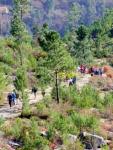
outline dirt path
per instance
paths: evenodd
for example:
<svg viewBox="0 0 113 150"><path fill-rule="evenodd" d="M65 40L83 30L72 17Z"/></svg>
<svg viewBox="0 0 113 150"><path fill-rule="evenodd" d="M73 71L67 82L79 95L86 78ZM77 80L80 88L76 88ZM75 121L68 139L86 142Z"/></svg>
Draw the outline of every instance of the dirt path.
<svg viewBox="0 0 113 150"><path fill-rule="evenodd" d="M17 105L13 106L10 110L8 103L5 104L7 105L2 106L0 109L0 117L2 117L8 119L17 117L21 114L22 106L22 102L20 101L18 101ZM41 92L40 90L37 94L37 96L35 99L34 96L35 95L31 94L31 91L28 91L29 95L28 93L29 101L30 105L34 104L43 99ZM51 87L49 87L46 91L46 95L49 95L51 91Z"/></svg>
<svg viewBox="0 0 113 150"><path fill-rule="evenodd" d="M22 106L22 102L20 101L18 101L18 104L14 106L10 109L8 103L7 103L3 106L0 108L0 117L2 117L8 119L17 117L21 114ZM83 77L78 79L77 82L77 87L80 91L82 88L82 87L88 83L89 83L89 80L91 76L89 75L84 75ZM29 92L28 90L28 94L29 100L30 105L37 103L38 101L42 100L43 96L42 98L41 92L40 90L37 94L37 96L35 100L33 93L32 95L30 90ZM47 90L46 88L46 95L50 94L51 90L52 90L50 86Z"/></svg>
<svg viewBox="0 0 113 150"><path fill-rule="evenodd" d="M77 83L77 89L80 90L87 84L88 84L91 77L91 75L89 74L84 75L82 78L78 78L77 81L76 85Z"/></svg>

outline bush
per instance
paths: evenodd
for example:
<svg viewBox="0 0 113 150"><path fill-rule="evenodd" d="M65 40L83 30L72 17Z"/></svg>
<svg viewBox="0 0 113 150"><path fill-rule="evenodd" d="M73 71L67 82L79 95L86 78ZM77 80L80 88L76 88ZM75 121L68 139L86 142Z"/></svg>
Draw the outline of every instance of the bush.
<svg viewBox="0 0 113 150"><path fill-rule="evenodd" d="M96 90L92 87L88 85L84 87L83 88L81 91L82 92L77 91L75 86L68 87L64 86L65 87L60 87L59 94L60 92L60 98L64 101L69 101L73 104L80 108L93 108L91 107L97 108L101 108L102 106L102 102L103 104L102 100L99 95L98 91Z"/></svg>
<svg viewBox="0 0 113 150"><path fill-rule="evenodd" d="M107 106L113 106L113 92L109 92L109 93L105 95L103 105L104 103L105 108Z"/></svg>
<svg viewBox="0 0 113 150"><path fill-rule="evenodd" d="M95 107L93 108L98 108L102 107L102 100L99 95L98 91L96 90L92 87L88 85L89 86L85 86L82 90L80 94L80 101L78 101L78 105L83 108L88 107L88 108Z"/></svg>
<svg viewBox="0 0 113 150"><path fill-rule="evenodd" d="M22 114L21 112L22 117L26 117L30 115L31 113L29 101L28 96L26 93L24 93L22 107Z"/></svg>
<svg viewBox="0 0 113 150"><path fill-rule="evenodd" d="M69 101L72 102L77 98L78 94L78 93L75 86L65 87L67 86L61 86L59 89L59 91L60 99L64 101L65 102Z"/></svg>
<svg viewBox="0 0 113 150"><path fill-rule="evenodd" d="M86 116L78 114L73 112L70 116L71 118L71 122L73 122L80 131L86 129L92 129L97 128L98 123L97 119L93 116Z"/></svg>
<svg viewBox="0 0 113 150"><path fill-rule="evenodd" d="M41 150L45 147L43 146L47 146L49 145L48 140L41 136L40 137L40 133L38 129L38 125L37 121L33 118L31 118L31 120L26 119L24 120L23 120L19 118L16 119L16 120L12 122L10 129L9 131L8 129L8 135L10 135L15 139L18 141L20 141L22 144L22 150L26 150L30 149L31 150L37 148L40 150Z"/></svg>
<svg viewBox="0 0 113 150"><path fill-rule="evenodd" d="M37 108L38 112L41 112L45 110L46 108L46 106L44 102L40 102L37 104Z"/></svg>
<svg viewBox="0 0 113 150"><path fill-rule="evenodd" d="M47 107L49 107L49 103L50 105L52 101L52 97L50 95L46 95L42 98L44 99L42 100Z"/></svg>
<svg viewBox="0 0 113 150"><path fill-rule="evenodd" d="M52 120L50 125L48 126L51 126L54 132L56 130L60 132L62 134L60 135L66 134L70 134L75 133L73 134L77 133L76 127L73 123L72 121L71 123L70 117L66 117L62 115L59 113L56 113L52 114Z"/></svg>
<svg viewBox="0 0 113 150"><path fill-rule="evenodd" d="M25 150L38 148L39 150L43 148L44 146L48 145L48 140L44 139L44 137L41 137L38 129L38 125L34 118L31 118L30 123L30 127L29 125L26 129L26 125L23 129L22 135L22 139L24 144L23 149Z"/></svg>
<svg viewBox="0 0 113 150"><path fill-rule="evenodd" d="M99 58L103 58L109 56L109 54L112 52L109 50L103 49L105 50L96 50L94 54L95 57Z"/></svg>
<svg viewBox="0 0 113 150"><path fill-rule="evenodd" d="M21 138L21 135L23 127L23 123L21 119L19 118L17 118L13 123L11 129L10 128L10 133L14 138L19 139Z"/></svg>

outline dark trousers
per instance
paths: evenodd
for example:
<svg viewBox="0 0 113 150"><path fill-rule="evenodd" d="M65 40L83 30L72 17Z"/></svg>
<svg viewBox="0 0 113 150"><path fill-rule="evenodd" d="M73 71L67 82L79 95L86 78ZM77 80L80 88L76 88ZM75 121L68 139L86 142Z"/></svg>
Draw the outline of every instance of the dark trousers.
<svg viewBox="0 0 113 150"><path fill-rule="evenodd" d="M12 106L12 100L9 100L9 105L11 109Z"/></svg>

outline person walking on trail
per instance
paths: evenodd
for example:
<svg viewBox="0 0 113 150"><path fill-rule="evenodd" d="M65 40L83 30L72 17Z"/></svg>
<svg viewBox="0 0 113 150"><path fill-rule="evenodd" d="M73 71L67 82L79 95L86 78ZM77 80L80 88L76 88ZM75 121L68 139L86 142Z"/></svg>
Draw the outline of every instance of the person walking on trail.
<svg viewBox="0 0 113 150"><path fill-rule="evenodd" d="M12 93L9 93L7 97L9 103L10 109L12 106L13 98L12 97Z"/></svg>
<svg viewBox="0 0 113 150"><path fill-rule="evenodd" d="M16 104L18 103L19 95L15 89L14 88L13 92L15 96Z"/></svg>
<svg viewBox="0 0 113 150"><path fill-rule="evenodd" d="M12 92L12 99L15 106L16 104L16 93L14 92Z"/></svg>
<svg viewBox="0 0 113 150"><path fill-rule="evenodd" d="M73 85L73 81L71 77L68 81L69 86Z"/></svg>
<svg viewBox="0 0 113 150"><path fill-rule="evenodd" d="M35 87L32 88L32 92L34 95L36 99L37 89L36 87Z"/></svg>
<svg viewBox="0 0 113 150"><path fill-rule="evenodd" d="M76 84L76 76L72 78L72 83L75 84Z"/></svg>

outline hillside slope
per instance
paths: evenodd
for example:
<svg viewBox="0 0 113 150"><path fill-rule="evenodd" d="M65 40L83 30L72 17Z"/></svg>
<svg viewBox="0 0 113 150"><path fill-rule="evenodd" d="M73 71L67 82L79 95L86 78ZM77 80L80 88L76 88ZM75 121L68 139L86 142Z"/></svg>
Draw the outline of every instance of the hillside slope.
<svg viewBox="0 0 113 150"><path fill-rule="evenodd" d="M103 14L106 8L112 7L113 5L113 1L111 0L70 0L31 0L31 8L30 15L25 16L25 21L30 27L34 24L42 24L46 22L53 28L63 33L67 28L70 25L83 23L88 24L90 24L95 20L101 17ZM14 0L0 0L1 7L3 5L4 5L9 8L12 7L12 1ZM4 20L3 18L7 18L7 15L3 15L5 16L0 17L1 20ZM4 26L2 30L3 30L3 34L6 30L8 28ZM6 19L5 19L5 23L2 24L5 24L10 20Z"/></svg>

